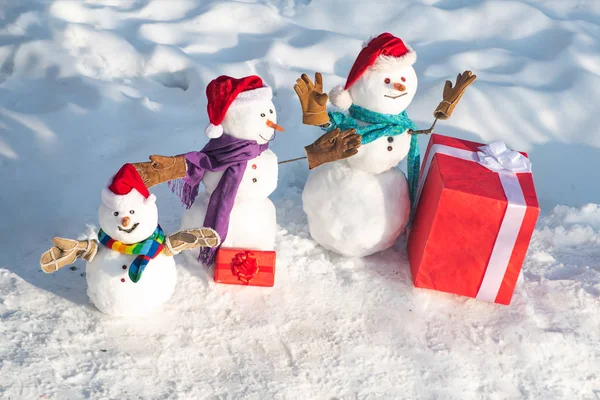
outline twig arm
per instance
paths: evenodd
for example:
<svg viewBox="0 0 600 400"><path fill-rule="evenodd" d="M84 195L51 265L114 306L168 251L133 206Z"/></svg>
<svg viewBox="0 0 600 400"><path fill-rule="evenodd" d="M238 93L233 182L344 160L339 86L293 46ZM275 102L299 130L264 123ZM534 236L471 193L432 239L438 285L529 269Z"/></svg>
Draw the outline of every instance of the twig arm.
<svg viewBox="0 0 600 400"><path fill-rule="evenodd" d="M419 130L413 131L414 130L409 130L408 133L412 135L419 134L430 134L433 130L435 126L438 119L439 118L436 118L433 123L432 126L428 129L423 130Z"/></svg>
<svg viewBox="0 0 600 400"><path fill-rule="evenodd" d="M306 155L305 157L301 157L288 160L278 162L279 165L288 163L305 159L307 159Z"/></svg>

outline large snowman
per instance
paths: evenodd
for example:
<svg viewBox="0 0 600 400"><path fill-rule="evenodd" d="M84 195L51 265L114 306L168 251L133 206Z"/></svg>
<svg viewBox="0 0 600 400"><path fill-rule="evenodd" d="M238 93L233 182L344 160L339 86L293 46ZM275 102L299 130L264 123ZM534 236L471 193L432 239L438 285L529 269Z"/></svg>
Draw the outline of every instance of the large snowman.
<svg viewBox="0 0 600 400"><path fill-rule="evenodd" d="M201 181L206 191L199 193L191 207L184 212L181 228L186 229L201 226L213 226L222 237L222 247L262 251L273 251L275 247L276 223L276 209L269 197L277 187L278 175L278 159L274 152L268 149L268 145L282 129L277 123L277 112L272 100L272 90L257 76L250 76L238 79L226 76L222 76L209 83L207 88L209 123L206 132L211 139L202 152L216 155L224 165L204 172ZM195 151L186 155L188 176L202 166ZM206 251L201 260L208 265L213 261L213 251ZM225 152L227 160L216 154ZM215 217L210 214L221 213L222 217Z"/></svg>
<svg viewBox="0 0 600 400"><path fill-rule="evenodd" d="M345 160L319 167L311 172L303 192L303 208L307 215L311 236L324 247L345 256L362 257L391 247L405 230L410 218L410 203L409 188L404 173L396 166L412 151L418 150L416 141L409 132L417 128L404 112L416 94L418 80L413 65L416 60L416 53L398 38L387 32L372 40L362 49L351 70L344 87L335 87L328 96L332 104L349 113L329 112L329 118L315 124L327 130L337 128L346 129L355 128L362 138L362 144L357 154ZM315 89L305 74L296 89L301 101L305 115L307 111L302 97Z"/></svg>
<svg viewBox="0 0 600 400"><path fill-rule="evenodd" d="M155 196L149 192L135 168L130 164L125 164L102 191L102 202L98 212L100 229L97 239L83 240L75 240L60 238L52 239L55 246L43 254L40 261L43 272L50 273L72 263L79 257L87 261L86 268L87 292L92 302L100 311L113 316L128 316L145 314L156 309L172 296L177 280L177 271L173 256L183 250L203 246L213 247L219 244L218 235L212 229L204 228L179 232L166 237L158 222L158 213Z"/></svg>

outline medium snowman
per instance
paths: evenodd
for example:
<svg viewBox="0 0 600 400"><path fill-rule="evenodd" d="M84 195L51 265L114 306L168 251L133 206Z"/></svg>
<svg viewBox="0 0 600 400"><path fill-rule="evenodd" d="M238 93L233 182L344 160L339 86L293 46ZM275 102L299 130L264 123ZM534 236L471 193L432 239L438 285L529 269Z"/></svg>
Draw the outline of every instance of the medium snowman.
<svg viewBox="0 0 600 400"><path fill-rule="evenodd" d="M145 314L156 309L170 298L174 291L177 279L177 272L173 256L184 250L199 247L217 247L220 242L218 234L210 228L204 228L180 231L167 237L158 223L158 210L156 204L156 197L150 193L133 165L126 163L102 190L102 203L98 210L100 228L97 239L81 240L74 240L57 237L53 239L54 246L42 255L40 262L42 270L47 273L51 273L74 262L79 256L87 261L86 268L87 292L92 302L100 311L113 316L129 316Z"/></svg>
<svg viewBox="0 0 600 400"><path fill-rule="evenodd" d="M284 131L277 123L277 112L272 100L272 91L257 75L237 79L227 76L221 76L209 83L206 90L208 101L207 109L210 122L206 130L209 141L203 149L172 157L153 155L150 162L135 164L149 186L168 181L171 187L180 197L187 208L182 219L182 229L206 226L214 228L221 238L223 247L249 250L274 251L276 230L276 213L274 205L268 196L277 188L278 174L278 157L268 148L271 141L275 139L276 131ZM202 248L199 253L198 260L208 266L214 262L217 248ZM198 190L201 182L205 191Z"/></svg>
<svg viewBox="0 0 600 400"><path fill-rule="evenodd" d="M335 87L328 96L332 104L349 113L333 112L327 113L325 107L327 97L314 88L322 85L322 77L317 73L314 86L305 74L297 82L295 89L302 104L305 124L307 114L321 117L312 119L311 124L320 126L327 131L335 128L348 129L354 128L363 140L357 154L345 160L323 166L311 172L304 189L302 198L304 211L307 215L311 236L324 247L342 255L352 257L364 257L391 247L405 230L410 218L410 205L409 186L403 173L397 166L410 152L418 154L418 144L410 131L416 130L416 126L408 117L405 111L415 95L419 83L413 65L416 60L416 53L401 40L386 32L372 40L362 49L351 70L344 87ZM409 161L409 179L412 166Z"/></svg>
<svg viewBox="0 0 600 400"><path fill-rule="evenodd" d="M251 142L255 151L251 151L249 157L243 157L243 164L223 170L207 170L202 179L205 191L199 194L192 207L183 214L181 229L187 229L208 224L213 227L212 221L223 239L222 247L241 249L252 251L271 251L275 250L276 222L276 209L269 197L276 189L278 181L278 158L268 147L269 143L276 138L276 132L285 130L277 124L277 112L272 100L272 89L264 84L257 75L239 79L227 77L214 80L208 85L207 92L209 107L208 111L210 123L206 130L208 137L214 140L239 144ZM229 206L230 199L234 199L229 214L229 223L227 227L218 223L218 218L211 217L211 201L218 207ZM202 260L206 265L212 262L211 251L206 251ZM224 190L228 185L237 186L236 194L228 193Z"/></svg>

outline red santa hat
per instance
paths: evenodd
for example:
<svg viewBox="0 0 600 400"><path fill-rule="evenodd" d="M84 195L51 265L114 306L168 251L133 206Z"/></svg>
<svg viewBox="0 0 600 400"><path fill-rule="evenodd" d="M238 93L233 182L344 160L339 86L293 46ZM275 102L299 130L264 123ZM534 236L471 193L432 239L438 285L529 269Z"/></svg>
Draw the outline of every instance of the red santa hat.
<svg viewBox="0 0 600 400"><path fill-rule="evenodd" d="M124 164L117 173L102 190L101 196L104 204L112 210L117 210L129 208L134 208L142 203L153 202L157 199L153 194L150 194L141 177L135 167L130 164Z"/></svg>
<svg viewBox="0 0 600 400"><path fill-rule="evenodd" d="M383 33L371 40L362 49L354 63L348 76L345 86L337 86L333 88L329 94L329 98L332 104L339 108L344 110L349 108L352 103L352 98L348 90L364 73L370 67L382 71L393 71L404 67L413 65L417 58L416 53L411 47L407 45L400 39L389 33Z"/></svg>
<svg viewBox="0 0 600 400"><path fill-rule="evenodd" d="M205 130L206 133L209 138L219 138L223 133L223 128L221 124L228 110L237 107L245 106L258 101L270 101L272 98L272 92L271 88L265 85L260 77L253 75L238 79L223 75L215 79L209 83L206 89L206 93L208 101L207 110L210 122Z"/></svg>

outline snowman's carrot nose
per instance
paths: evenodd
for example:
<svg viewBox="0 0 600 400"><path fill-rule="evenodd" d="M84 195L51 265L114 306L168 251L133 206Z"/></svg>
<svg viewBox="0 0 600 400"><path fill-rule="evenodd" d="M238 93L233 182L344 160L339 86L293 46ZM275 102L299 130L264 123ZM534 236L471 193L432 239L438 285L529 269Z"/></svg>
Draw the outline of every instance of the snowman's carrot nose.
<svg viewBox="0 0 600 400"><path fill-rule="evenodd" d="M278 125L270 120L267 120L266 123L266 125L278 131L284 131L284 128Z"/></svg>
<svg viewBox="0 0 600 400"><path fill-rule="evenodd" d="M128 226L130 222L130 218L128 217L124 217L123 219L122 217L121 224L123 227L127 227Z"/></svg>
<svg viewBox="0 0 600 400"><path fill-rule="evenodd" d="M393 85L395 89L400 91L403 92L406 90L406 86L400 83L394 83Z"/></svg>

